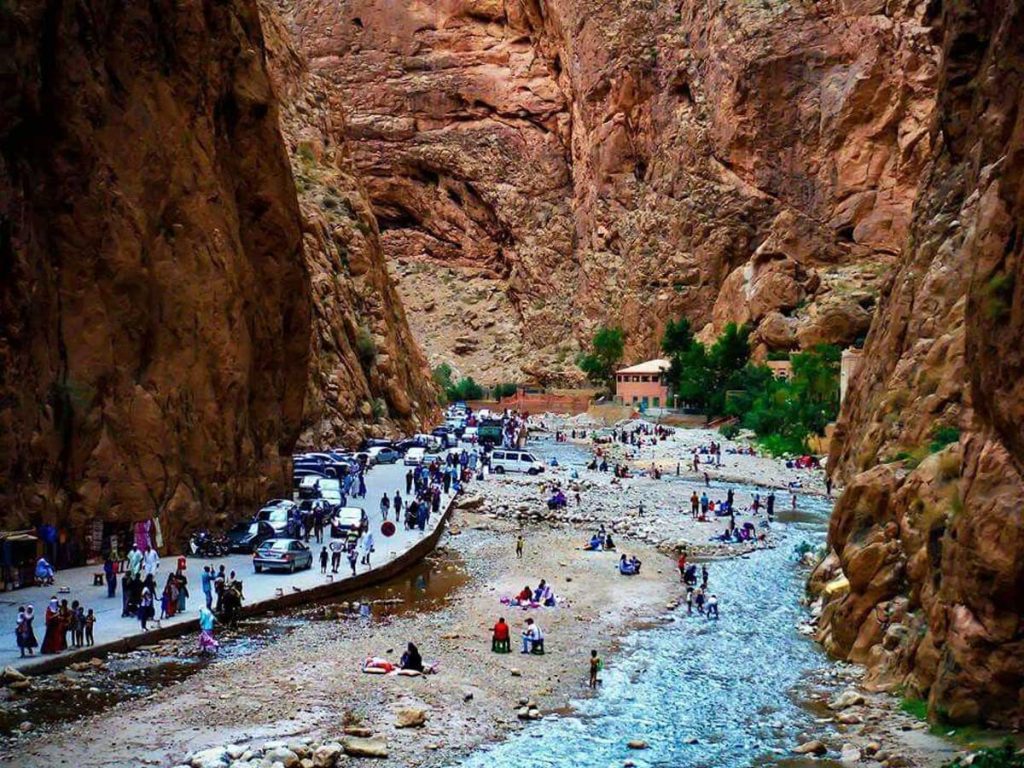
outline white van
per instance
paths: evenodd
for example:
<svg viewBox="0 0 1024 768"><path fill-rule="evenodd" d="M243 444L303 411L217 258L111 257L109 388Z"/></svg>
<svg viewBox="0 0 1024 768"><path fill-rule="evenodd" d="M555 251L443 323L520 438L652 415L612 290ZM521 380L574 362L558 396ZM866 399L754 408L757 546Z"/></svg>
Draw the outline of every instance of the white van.
<svg viewBox="0 0 1024 768"><path fill-rule="evenodd" d="M422 463L427 450L422 447L411 447L406 452L403 463L408 466L417 466Z"/></svg>
<svg viewBox="0 0 1024 768"><path fill-rule="evenodd" d="M544 471L544 464L536 459L531 453L520 450L508 449L496 449L491 452L490 466L493 472L500 474L507 472L524 472L532 476Z"/></svg>

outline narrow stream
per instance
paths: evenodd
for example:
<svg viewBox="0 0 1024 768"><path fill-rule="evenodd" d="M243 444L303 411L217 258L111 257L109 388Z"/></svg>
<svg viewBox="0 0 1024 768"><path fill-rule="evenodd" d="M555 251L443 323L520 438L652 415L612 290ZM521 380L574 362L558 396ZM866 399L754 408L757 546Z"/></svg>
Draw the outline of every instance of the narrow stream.
<svg viewBox="0 0 1024 768"><path fill-rule="evenodd" d="M824 541L831 502L819 497L799 496L797 514L782 510L779 519L784 525L777 548L710 565L710 590L720 597L721 619L713 622L679 608L671 623L632 634L623 641L620 653L604 668L599 696L577 700L570 715L550 717L529 726L506 741L471 756L460 765L467 768L526 763L532 766L620 766L629 759L639 766L738 767L784 764L793 746L814 727L814 713L801 705L797 689L801 682L830 664L819 647L795 631L804 610L799 603L807 573L796 566L796 547L805 541L817 547ZM626 745L632 740L646 741L648 749L632 750Z"/></svg>

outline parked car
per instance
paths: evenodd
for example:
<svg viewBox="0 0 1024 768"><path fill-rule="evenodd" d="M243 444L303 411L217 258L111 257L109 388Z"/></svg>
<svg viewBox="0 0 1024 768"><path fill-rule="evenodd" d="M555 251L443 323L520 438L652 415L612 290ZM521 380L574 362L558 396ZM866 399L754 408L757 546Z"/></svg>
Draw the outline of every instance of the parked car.
<svg viewBox="0 0 1024 768"><path fill-rule="evenodd" d="M371 448L367 451L374 464L392 464L397 462L401 456L399 452L389 447L376 446Z"/></svg>
<svg viewBox="0 0 1024 768"><path fill-rule="evenodd" d="M468 443L475 444L478 440L478 427L474 426L466 426L462 435L462 441Z"/></svg>
<svg viewBox="0 0 1024 768"><path fill-rule="evenodd" d="M395 444L391 440L380 438L367 438L362 441L359 450L363 452L367 452L374 447L380 447L393 448Z"/></svg>
<svg viewBox="0 0 1024 768"><path fill-rule="evenodd" d="M342 507L336 510L331 520L331 537L336 538L343 538L348 536L350 532L355 532L358 536L368 529L368 518L363 508L353 507Z"/></svg>
<svg viewBox="0 0 1024 768"><path fill-rule="evenodd" d="M290 507L280 506L264 507L256 515L254 522L264 522L269 524L273 529L275 535L280 535L286 532L291 512L296 506L292 501Z"/></svg>
<svg viewBox="0 0 1024 768"><path fill-rule="evenodd" d="M304 477L300 481L297 487L297 497L301 500L323 499L328 503L334 505L341 505L341 481L335 478L326 478Z"/></svg>
<svg viewBox="0 0 1024 768"><path fill-rule="evenodd" d="M312 568L313 556L308 546L300 540L288 538L274 538L266 541L255 551L253 558L254 569L258 573L265 569L283 569L293 573L297 570Z"/></svg>
<svg viewBox="0 0 1024 768"><path fill-rule="evenodd" d="M407 438L396 443L395 448L396 451L404 455L410 448L417 447L426 447L423 441L416 438Z"/></svg>
<svg viewBox="0 0 1024 768"><path fill-rule="evenodd" d="M241 521L231 528L225 535L230 552L253 553L262 543L269 539L274 538L276 534L274 529L269 523L261 521Z"/></svg>
<svg viewBox="0 0 1024 768"><path fill-rule="evenodd" d="M408 449L404 457L403 464L409 466L417 466L423 462L423 459L426 453L426 449L422 447L416 446Z"/></svg>
<svg viewBox="0 0 1024 768"><path fill-rule="evenodd" d="M532 454L520 450L494 449L490 455L490 466L495 473L502 474L506 472L523 472L534 475L544 471L544 464L536 459Z"/></svg>

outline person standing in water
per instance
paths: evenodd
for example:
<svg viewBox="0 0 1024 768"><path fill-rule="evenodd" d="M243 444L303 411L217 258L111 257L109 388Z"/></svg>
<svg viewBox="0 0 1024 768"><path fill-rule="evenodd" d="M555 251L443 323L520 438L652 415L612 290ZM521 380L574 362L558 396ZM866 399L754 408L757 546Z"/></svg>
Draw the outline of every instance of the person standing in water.
<svg viewBox="0 0 1024 768"><path fill-rule="evenodd" d="M589 667L589 687L595 690L598 686L598 674L602 666L601 658L600 660L597 650L592 650L591 653Z"/></svg>

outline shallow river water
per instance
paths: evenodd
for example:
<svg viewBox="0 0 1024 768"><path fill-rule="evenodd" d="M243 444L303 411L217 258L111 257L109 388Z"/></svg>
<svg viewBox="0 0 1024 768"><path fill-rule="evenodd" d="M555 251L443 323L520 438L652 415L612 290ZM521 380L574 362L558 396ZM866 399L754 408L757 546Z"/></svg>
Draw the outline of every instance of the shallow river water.
<svg viewBox="0 0 1024 768"><path fill-rule="evenodd" d="M805 609L799 604L807 571L796 566L796 547L805 541L817 547L824 541L831 502L818 497L800 496L797 513L783 512L779 518L785 527L778 547L742 558L711 563L709 588L720 597L721 618L713 622L679 608L670 623L631 634L603 672L599 695L574 702L572 714L550 717L526 728L508 740L473 755L461 764L465 768L483 768L495 765L566 766L622 766L627 759L639 766L713 766L720 768L773 764L784 761L803 734L813 730L814 713L801 705L797 689L802 680L830 664L818 646L797 633L796 627ZM626 744L631 740L647 741L648 749L631 751Z"/></svg>

